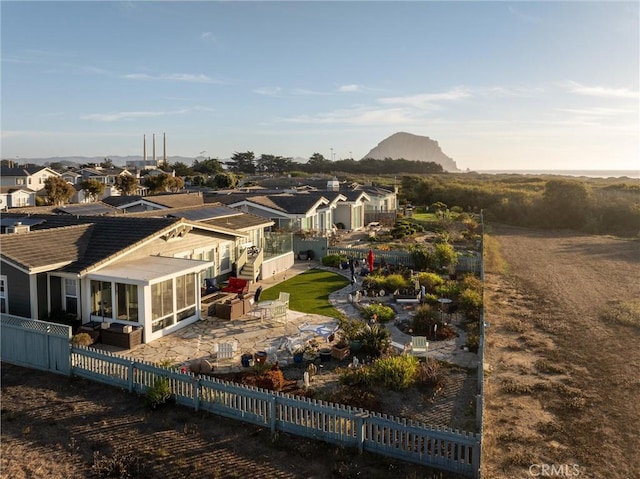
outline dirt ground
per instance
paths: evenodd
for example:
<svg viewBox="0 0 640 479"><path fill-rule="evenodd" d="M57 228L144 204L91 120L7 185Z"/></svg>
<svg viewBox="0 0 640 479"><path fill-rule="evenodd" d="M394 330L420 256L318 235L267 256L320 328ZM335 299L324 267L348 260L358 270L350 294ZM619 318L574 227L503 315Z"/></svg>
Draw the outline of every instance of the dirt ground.
<svg viewBox="0 0 640 479"><path fill-rule="evenodd" d="M281 433L274 438L268 430L203 412L197 413L185 407L169 405L153 411L145 405L144 398L132 395L125 391L77 378L73 379L4 364L2 368L2 418L0 465L0 476L14 479L29 478L81 478L85 477L148 478L282 478L398 478L461 479L459 475L450 474L372 454L359 454L355 449L334 446ZM135 458L136 474L126 475L115 467L126 462L127 457ZM289 382L286 388L295 391L295 381ZM395 396L397 405L407 398ZM448 418L449 410L445 408L443 417Z"/></svg>
<svg viewBox="0 0 640 479"><path fill-rule="evenodd" d="M544 233L512 228L493 226L491 230L492 244L486 241L485 252L490 251L493 258L486 262L485 319L490 325L487 330L483 470L483 478L567 477L623 479L640 478L640 329L602 320L602 314L614 307L613 301L637 301L640 296L640 242L601 236L578 236L565 233ZM495 259L497 249L506 263Z"/></svg>

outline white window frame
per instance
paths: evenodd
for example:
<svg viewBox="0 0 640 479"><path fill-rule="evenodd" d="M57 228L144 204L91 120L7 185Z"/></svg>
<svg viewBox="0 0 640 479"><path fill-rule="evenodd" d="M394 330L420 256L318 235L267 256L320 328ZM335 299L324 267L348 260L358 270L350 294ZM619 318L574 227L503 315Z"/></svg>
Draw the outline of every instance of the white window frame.
<svg viewBox="0 0 640 479"><path fill-rule="evenodd" d="M218 252L218 262L220 269L220 274L228 273L232 271L233 258L232 257L232 247L231 249L232 243L230 242L224 242L219 245ZM228 268L223 269L223 261L228 257ZM228 253L228 256L222 256L225 249Z"/></svg>
<svg viewBox="0 0 640 479"><path fill-rule="evenodd" d="M8 296L7 292L8 288L7 275L0 275L0 303L4 304L4 310L0 311L4 313L9 313Z"/></svg>
<svg viewBox="0 0 640 479"><path fill-rule="evenodd" d="M67 298L76 298L76 310L74 314L78 314L79 312L80 301L78 295L78 291L79 283L77 279L73 278L69 278L63 277L63 304L66 312L67 302ZM67 290L67 281L74 282L75 288L75 294L70 294Z"/></svg>

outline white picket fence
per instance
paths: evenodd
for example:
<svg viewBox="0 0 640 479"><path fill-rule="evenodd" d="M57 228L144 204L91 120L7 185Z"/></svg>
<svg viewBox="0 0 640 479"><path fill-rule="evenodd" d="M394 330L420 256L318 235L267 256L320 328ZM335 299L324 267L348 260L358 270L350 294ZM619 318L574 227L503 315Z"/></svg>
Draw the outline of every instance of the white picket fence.
<svg viewBox="0 0 640 479"><path fill-rule="evenodd" d="M342 445L351 446L358 449L478 478L480 462L480 435L473 433L426 425L357 408L314 400L226 382L213 378L199 376L82 347L71 347L71 371L74 375L144 394L158 379L167 378L172 394L177 404L269 428L273 432L280 431Z"/></svg>

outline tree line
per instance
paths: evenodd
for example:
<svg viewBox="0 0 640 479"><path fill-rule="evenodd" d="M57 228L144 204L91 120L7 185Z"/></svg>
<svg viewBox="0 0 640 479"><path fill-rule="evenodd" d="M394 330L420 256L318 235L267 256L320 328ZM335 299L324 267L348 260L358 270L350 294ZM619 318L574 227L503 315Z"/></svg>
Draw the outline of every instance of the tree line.
<svg viewBox="0 0 640 479"><path fill-rule="evenodd" d="M600 179L535 177L520 175L496 175L458 174L454 175L436 175L427 177L407 176L402 177L401 200L415 206L428 207L440 201L449 207L458 206L467 211L483 212L486 220L521 226L541 228L568 229L597 234L610 234L634 237L640 236L640 181L631 179Z"/></svg>

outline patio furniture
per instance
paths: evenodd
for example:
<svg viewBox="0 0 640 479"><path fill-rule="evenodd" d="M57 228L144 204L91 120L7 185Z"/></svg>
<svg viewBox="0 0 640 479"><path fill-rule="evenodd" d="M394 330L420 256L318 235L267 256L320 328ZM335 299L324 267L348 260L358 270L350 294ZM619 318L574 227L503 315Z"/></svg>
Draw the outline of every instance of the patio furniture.
<svg viewBox="0 0 640 479"><path fill-rule="evenodd" d="M225 342L214 344L214 352L216 359L216 367L219 366L219 361L227 359L233 359L237 350L237 342Z"/></svg>
<svg viewBox="0 0 640 479"><path fill-rule="evenodd" d="M287 319L288 307L285 303L278 301L274 308L271 311L271 317L273 321L286 323Z"/></svg>
<svg viewBox="0 0 640 479"><path fill-rule="evenodd" d="M249 281L245 279L234 277L230 277L229 280L228 285L222 288L222 292L227 292L241 294L248 293L249 289Z"/></svg>
<svg viewBox="0 0 640 479"><path fill-rule="evenodd" d="M244 314L244 304L242 300L237 298L235 299L227 300L222 303L217 303L215 306L215 316L221 319L231 320L236 319L240 317Z"/></svg>
<svg viewBox="0 0 640 479"><path fill-rule="evenodd" d="M338 324L333 322L331 323L326 323L318 325L311 325L307 322L306 322L299 326L298 325L298 330L302 333L312 334L314 335L321 336L328 342L330 342L329 338L336 333L339 328Z"/></svg>
<svg viewBox="0 0 640 479"><path fill-rule="evenodd" d="M101 342L106 345L110 345L126 349L130 349L142 343L142 326L132 326L113 322L109 328L101 330Z"/></svg>
<svg viewBox="0 0 640 479"><path fill-rule="evenodd" d="M278 301L279 301L286 304L287 307L289 307L290 293L286 292L280 292L279 294Z"/></svg>
<svg viewBox="0 0 640 479"><path fill-rule="evenodd" d="M92 321L82 324L78 330L78 333L87 333L92 339L94 343L99 342L100 340L102 327L101 322L95 321Z"/></svg>
<svg viewBox="0 0 640 479"><path fill-rule="evenodd" d="M426 336L413 336L411 340L411 347L410 351L413 356L422 357L426 359L427 355L428 348L428 344Z"/></svg>
<svg viewBox="0 0 640 479"><path fill-rule="evenodd" d="M215 312L216 304L223 302L227 300L234 299L237 295L234 293L214 292L201 298L201 309L204 314L208 316L215 316Z"/></svg>
<svg viewBox="0 0 640 479"><path fill-rule="evenodd" d="M279 319L283 316L283 312L281 308L284 307L284 315L286 319L286 310L288 309L285 304L277 300L269 300L257 303L256 309L260 312L261 319L267 318L276 319L275 316L277 315Z"/></svg>

